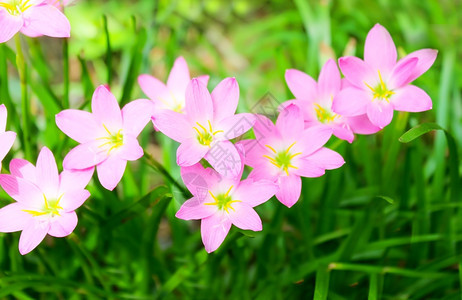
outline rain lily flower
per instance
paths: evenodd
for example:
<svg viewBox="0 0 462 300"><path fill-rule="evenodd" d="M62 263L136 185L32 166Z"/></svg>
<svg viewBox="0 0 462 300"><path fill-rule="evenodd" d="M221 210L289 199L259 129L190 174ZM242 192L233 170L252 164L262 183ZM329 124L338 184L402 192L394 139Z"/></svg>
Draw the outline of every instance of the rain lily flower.
<svg viewBox="0 0 462 300"><path fill-rule="evenodd" d="M0 169L1 167L1 162L5 157L11 148L14 142L16 137L16 133L11 131L5 131L6 129L7 117L7 110L4 104L0 105Z"/></svg>
<svg viewBox="0 0 462 300"><path fill-rule="evenodd" d="M315 126L315 125L328 127L332 128L334 136L347 141L351 143L354 138L354 132L363 133L375 133L381 129L371 124L366 116L348 117L337 114L332 111L332 106L336 95L341 91L341 78L340 73L334 60L329 59L322 68L320 73L318 82L308 75L298 70L292 69L286 71L285 78L290 90L295 96L297 100L289 100L282 104L283 107L293 104L299 107L303 114L305 122L305 127Z"/></svg>
<svg viewBox="0 0 462 300"><path fill-rule="evenodd" d="M55 6L44 0L8 0L4 2L0 2L0 44L9 40L20 31L24 34L31 37L36 37L42 35L61 38L70 37L70 25L68 20L64 14Z"/></svg>
<svg viewBox="0 0 462 300"><path fill-rule="evenodd" d="M193 79L186 90L185 109L185 115L171 110L160 110L155 113L154 124L164 134L181 144L177 151L177 164L183 167L195 165L204 157L222 176L233 177L239 176L241 161L237 148L229 140L238 137L250 129L255 122L255 116L248 113L235 114L238 105L239 95L239 89L237 81L233 78L227 78L218 84L211 94L200 80Z"/></svg>
<svg viewBox="0 0 462 300"><path fill-rule="evenodd" d="M287 207L293 206L299 199L301 192L301 177L318 177L323 175L326 169L335 169L343 165L344 161L341 155L323 146L332 135L332 128L325 126L313 126L305 129L302 114L297 106L290 104L279 115L275 126L270 120L263 116L259 116L254 128L256 140L244 140L238 143L245 148L245 163L253 168L248 177L258 181L265 179L270 180L278 184L279 190L276 194L276 198Z"/></svg>
<svg viewBox="0 0 462 300"><path fill-rule="evenodd" d="M244 230L262 231L262 226L261 219L253 208L269 200L276 192L278 188L277 185L267 180L255 181L251 179L240 181L240 177L235 179L223 178L214 170L211 168L204 169L199 163L189 167L182 167L181 172L182 178L193 197L185 202L176 214L176 217L186 220L201 220L201 230L202 240L206 250L209 253L215 251L222 243L229 231L232 224ZM194 180L188 180L192 175L194 176ZM241 176L243 165L241 164Z"/></svg>
<svg viewBox="0 0 462 300"><path fill-rule="evenodd" d="M153 76L147 74L143 74L138 77L138 82L142 90L155 104L155 109L167 109L179 112L184 112L185 102L185 97L186 89L191 80L189 69L184 57L178 57L175 61L170 73L166 84L165 84ZM209 79L209 75L204 75L196 78L207 85Z"/></svg>
<svg viewBox="0 0 462 300"><path fill-rule="evenodd" d="M426 92L410 83L429 69L436 59L437 51L432 49L422 49L411 53L398 61L396 47L389 33L383 26L376 24L367 35L364 52L364 60L354 57L343 57L339 59L340 69L352 86L341 91L334 100L333 111L344 116L354 116L361 115L366 113L371 122L382 129L391 122L394 110L412 112L419 112L428 110L432 108L432 101Z"/></svg>
<svg viewBox="0 0 462 300"><path fill-rule="evenodd" d="M16 201L0 209L0 232L11 232L22 231L19 242L19 250L22 255L27 254L40 244L47 234L56 237L63 237L69 235L75 228L77 224L77 217L75 210L83 204L91 194L85 189L93 173L93 168L77 172L65 170L59 175L54 156L48 148L43 147L38 157L36 167L24 159L13 159L10 163L11 175L0 174L0 186Z"/></svg>
<svg viewBox="0 0 462 300"><path fill-rule="evenodd" d="M153 106L151 101L142 99L133 101L124 106L122 110L114 96L103 86L99 86L94 93L92 100L92 113L71 109L65 110L56 115L57 126L67 135L81 144L69 151L62 164L65 169L75 169L80 170L95 166L102 186L109 190L113 190L122 178L127 162L139 159L144 154L136 138L151 118Z"/></svg>

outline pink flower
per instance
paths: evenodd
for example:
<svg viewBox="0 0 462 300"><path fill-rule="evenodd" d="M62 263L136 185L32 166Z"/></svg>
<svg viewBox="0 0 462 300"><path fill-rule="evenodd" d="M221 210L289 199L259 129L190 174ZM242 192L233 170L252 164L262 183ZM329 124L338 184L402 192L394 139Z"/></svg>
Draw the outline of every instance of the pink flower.
<svg viewBox="0 0 462 300"><path fill-rule="evenodd" d="M121 111L118 103L114 96L103 86L99 86L94 93L92 100L92 113L71 109L65 110L56 115L57 126L68 136L80 143L68 153L64 160L63 165L64 169L75 169L80 170L96 166L99 179L103 187L109 190L113 190L122 178L127 162L139 159L144 154L136 138L151 118L153 105L151 101L142 99L129 102Z"/></svg>
<svg viewBox="0 0 462 300"><path fill-rule="evenodd" d="M7 110L4 104L0 105L0 169L1 167L1 162L5 157L11 148L14 142L16 137L16 133L11 131L5 131L6 129L7 117Z"/></svg>
<svg viewBox="0 0 462 300"><path fill-rule="evenodd" d="M287 70L285 75L286 81L291 91L295 96L297 100L291 100L281 104L284 106L294 104L301 109L305 122L305 127L320 126L331 127L335 136L351 143L354 138L354 132L362 133L366 132L371 133L375 133L381 129L371 124L365 115L354 117L347 117L337 114L332 111L332 106L336 95L341 91L341 80L340 73L334 60L329 59L322 68L320 73L318 82L303 72L293 69Z"/></svg>
<svg viewBox="0 0 462 300"><path fill-rule="evenodd" d="M0 44L9 40L20 31L24 34L31 37L35 37L43 35L62 38L66 37L70 37L70 24L66 17L58 8L44 0L11 0L4 2L0 2Z"/></svg>
<svg viewBox="0 0 462 300"><path fill-rule="evenodd" d="M432 49L423 49L411 53L397 62L397 51L391 36L383 26L376 24L369 32L366 40L364 52L364 61L355 57L343 57L339 59L339 65L342 72L353 87L342 90L334 100L333 110L337 113L347 116L354 116L361 115L366 113L371 122L382 129L391 122L394 110L413 112L421 112L432 108L432 101L426 92L410 83L429 69L436 59L437 51Z"/></svg>
<svg viewBox="0 0 462 300"><path fill-rule="evenodd" d="M175 61L168 78L166 85L155 77L147 74L143 74L138 77L138 83L143 91L155 104L155 109L166 109L175 111L180 113L184 111L185 103L185 95L187 86L191 80L188 66L184 58L180 56ZM208 74L197 78L206 86L209 78Z"/></svg>
<svg viewBox="0 0 462 300"><path fill-rule="evenodd" d="M250 129L255 122L255 117L248 113L235 114L239 98L239 89L237 81L233 78L227 78L218 84L211 94L200 80L193 79L186 90L185 115L171 110L160 110L155 113L154 126L166 135L181 144L177 151L177 164L183 167L195 165L204 157L221 175L229 177L235 177L239 174L241 162L239 154L235 146L229 140L238 137Z"/></svg>
<svg viewBox="0 0 462 300"><path fill-rule="evenodd" d="M261 219L253 208L267 201L274 195L277 190L277 185L267 180L255 181L251 179L240 181L240 176L236 179L223 178L214 170L210 168L204 169L201 164L196 164L190 167L185 167L181 168L181 175L189 191L193 194L193 198L189 199L184 203L176 214L176 217L186 220L197 220L201 219L201 231L203 243L207 252L213 252L220 246L228 233L232 224L244 230L262 231L262 226Z"/></svg>
<svg viewBox="0 0 462 300"><path fill-rule="evenodd" d="M59 175L54 156L48 148L43 147L38 157L36 167L24 159L13 159L10 163L11 175L0 174L0 186L16 201L0 209L0 232L11 232L22 231L19 242L19 250L22 255L29 253L44 239L47 234L56 237L63 237L69 235L75 228L77 224L77 217L75 210L83 204L91 194L85 189L93 173L93 168L77 172L65 170Z"/></svg>
<svg viewBox="0 0 462 300"><path fill-rule="evenodd" d="M301 177L318 177L323 175L326 169L333 169L338 168L344 164L344 160L338 153L323 146L332 135L332 128L324 126L314 126L304 129L304 122L299 108L294 105L289 105L280 113L275 126L267 117L260 116L254 126L256 140L244 140L238 143L245 148L245 163L254 169L248 176L256 181L265 179L270 180L278 184L279 190L276 194L276 198L287 207L294 205L299 199L301 192Z"/></svg>

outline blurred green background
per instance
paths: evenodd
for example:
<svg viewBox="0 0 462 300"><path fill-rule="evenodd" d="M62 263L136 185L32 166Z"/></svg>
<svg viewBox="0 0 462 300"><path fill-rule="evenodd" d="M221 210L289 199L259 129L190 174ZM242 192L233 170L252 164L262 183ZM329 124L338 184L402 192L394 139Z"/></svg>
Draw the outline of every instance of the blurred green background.
<svg viewBox="0 0 462 300"><path fill-rule="evenodd" d="M176 144L147 126L140 139L151 156L129 164L122 182L114 192L105 191L95 179L89 186L92 196L78 212L80 222L72 236L61 239L47 237L37 249L23 258L17 248L19 233L0 235L0 299L377 299L461 299L462 209L459 150L462 146L462 16L462 2L458 0L295 1L91 1L79 0L64 10L72 25L72 36L68 43L51 38L23 39L28 61L32 111L34 115L34 158L43 144L53 150L59 162L75 143L58 130L53 116L68 105L89 110L89 101L96 86L107 83L122 105L133 99L145 97L136 82L138 74L149 73L164 81L176 57L185 56L193 76L210 74L209 90L225 77L235 76L240 86L240 111L258 112L262 104L281 102L293 98L284 81L284 71L289 68L299 69L317 78L320 68L327 59L348 55L362 56L365 37L376 22L389 29L401 57L420 48L438 48L439 54L433 67L414 82L430 95L434 102L433 111L417 114L395 113L393 122L377 135L358 137L351 145L333 138L328 145L345 156L346 164L320 178L303 180L302 198L290 210L274 199L256 208L263 221L263 232L245 232L233 227L222 246L212 254L206 254L201 241L199 222L175 219L174 214L185 199L182 192L174 185L180 180L175 160ZM0 46L0 95L9 112L9 129L20 133L20 89L15 69L14 44ZM410 128L424 122L437 123L447 131L433 131L407 144L397 139ZM19 141L2 165L6 172L10 158L23 156ZM2 192L0 200L2 207L12 201Z"/></svg>

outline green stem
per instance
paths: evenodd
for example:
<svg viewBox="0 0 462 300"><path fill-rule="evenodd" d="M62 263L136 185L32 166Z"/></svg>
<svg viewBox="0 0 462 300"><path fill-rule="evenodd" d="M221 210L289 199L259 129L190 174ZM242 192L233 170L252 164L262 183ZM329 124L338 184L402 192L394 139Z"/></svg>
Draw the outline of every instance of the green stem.
<svg viewBox="0 0 462 300"><path fill-rule="evenodd" d="M22 121L23 142L25 157L28 161L31 159L30 131L30 107L28 99L27 80L27 66L24 57L21 45L21 40L19 34L15 35L16 49L17 50L16 57L16 61L19 75L21 90L21 99Z"/></svg>
<svg viewBox="0 0 462 300"><path fill-rule="evenodd" d="M64 86L63 97L63 108L66 109L70 107L69 104L69 87L70 83L69 74L69 48L68 39L63 39L63 82Z"/></svg>

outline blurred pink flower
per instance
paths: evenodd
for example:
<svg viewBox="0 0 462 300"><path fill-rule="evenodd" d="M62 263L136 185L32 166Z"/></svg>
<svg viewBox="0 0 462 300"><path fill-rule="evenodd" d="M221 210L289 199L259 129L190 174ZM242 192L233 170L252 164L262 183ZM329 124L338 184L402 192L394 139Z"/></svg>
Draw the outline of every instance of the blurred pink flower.
<svg viewBox="0 0 462 300"><path fill-rule="evenodd" d="M322 68L317 82L310 76L300 71L293 69L286 70L285 78L289 88L297 100L290 100L283 103L282 107L293 104L299 107L303 114L306 128L313 126L323 126L332 128L334 136L347 141L351 143L354 138L354 133L375 133L381 129L371 124L366 115L354 117L347 117L337 114L332 111L332 107L336 95L341 91L341 80L340 73L334 60L329 59Z"/></svg>
<svg viewBox="0 0 462 300"><path fill-rule="evenodd" d="M167 84L165 84L153 76L147 74L143 74L138 77L138 83L143 91L155 104L155 109L166 109L175 111L180 113L184 112L186 88L191 80L189 69L187 64L184 58L180 56L176 59L168 77ZM200 80L206 87L209 79L209 75L204 75L196 78Z"/></svg>
<svg viewBox="0 0 462 300"><path fill-rule="evenodd" d="M255 116L248 113L235 114L239 99L239 87L235 78L225 78L210 94L205 85L199 79L193 79L186 90L185 115L171 110L160 110L155 113L154 124L161 132L181 144L177 151L177 164L183 167L195 165L204 157L221 175L229 177L236 177L240 170L241 160L236 147L229 140L237 137L248 131L255 122Z"/></svg>
<svg viewBox="0 0 462 300"><path fill-rule="evenodd" d="M5 157L10 150L14 143L16 137L16 133L11 131L5 131L6 129L7 117L7 110L4 104L0 105L0 169L1 167L1 162Z"/></svg>
<svg viewBox="0 0 462 300"><path fill-rule="evenodd" d="M255 181L251 179L240 181L240 177L242 174L243 165L241 163L241 173L238 178L232 179L226 178L222 178L216 171L211 168L204 169L201 164L196 164L190 167L185 167L181 168L181 173L183 180L193 197L185 202L176 214L176 217L186 220L197 220L201 219L201 233L203 243L207 252L213 252L220 246L228 233L232 224L244 230L262 231L262 226L261 219L253 208L269 200L276 192L278 188L277 185L267 180Z"/></svg>
<svg viewBox="0 0 462 300"><path fill-rule="evenodd" d="M318 177L323 175L326 169L335 169L343 165L344 161L341 155L323 146L332 135L332 128L324 126L314 126L304 129L304 123L302 115L298 107L292 104L281 111L275 126L270 120L263 116L259 116L254 128L256 140L244 140L238 143L245 148L245 163L253 168L248 177L257 180L268 179L278 184L279 190L276 194L277 199L289 208L298 201L301 193L301 177Z"/></svg>
<svg viewBox="0 0 462 300"><path fill-rule="evenodd" d="M391 122L394 110L413 112L421 112L432 108L432 101L426 92L410 83L429 69L436 59L437 51L432 49L422 49L411 53L398 61L396 47L388 31L381 24L376 24L370 31L366 39L364 53L364 61L356 57L343 57L339 59L339 65L342 72L353 87L343 89L334 99L333 111L346 116L356 116L366 114L372 123L382 129Z"/></svg>
<svg viewBox="0 0 462 300"><path fill-rule="evenodd" d="M63 237L69 235L75 228L77 224L77 217L75 210L83 204L91 194L85 189L93 173L93 168L80 171L71 171L65 170L59 175L54 156L48 148L43 147L38 157L36 167L24 159L13 159L10 163L11 175L0 174L0 186L16 201L0 209L0 232L11 232L22 231L19 242L19 250L22 255L29 253L44 239L47 234L56 237Z"/></svg>
<svg viewBox="0 0 462 300"><path fill-rule="evenodd" d="M20 31L24 34L31 37L35 37L43 35L53 37L60 37L58 38L70 37L70 24L66 17L58 8L44 0L11 0L4 2L0 2L0 44L9 40Z"/></svg>
<svg viewBox="0 0 462 300"><path fill-rule="evenodd" d="M65 110L56 115L57 126L68 136L80 143L68 153L64 160L63 165L64 169L85 169L96 165L99 180L104 188L112 191L122 178L127 162L139 159L143 154L143 150L136 139L151 118L153 106L151 101L142 99L133 101L124 106L122 110L114 96L103 86L99 86L94 93L92 100L92 113L71 109Z"/></svg>

